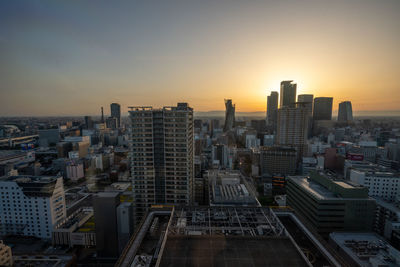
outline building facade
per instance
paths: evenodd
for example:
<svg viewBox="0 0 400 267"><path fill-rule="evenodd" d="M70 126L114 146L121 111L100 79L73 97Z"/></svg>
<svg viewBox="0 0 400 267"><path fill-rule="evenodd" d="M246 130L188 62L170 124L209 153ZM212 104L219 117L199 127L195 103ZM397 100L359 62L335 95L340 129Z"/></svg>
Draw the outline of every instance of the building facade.
<svg viewBox="0 0 400 267"><path fill-rule="evenodd" d="M111 117L116 118L117 120L117 127L120 127L121 125L121 109L120 104L116 103L112 103L110 106L111 113Z"/></svg>
<svg viewBox="0 0 400 267"><path fill-rule="evenodd" d="M374 199L368 197L368 192L367 188L353 185L343 181L335 180L322 173L312 172L309 177L289 177L287 181L287 204L291 207L309 223L311 228L326 238L331 232L340 231L372 231L376 204Z"/></svg>
<svg viewBox="0 0 400 267"><path fill-rule="evenodd" d="M16 235L33 236L45 239L51 239L53 227L66 218L66 207L64 190L62 177L21 176L0 177L0 197L1 201L0 210L0 235Z"/></svg>
<svg viewBox="0 0 400 267"><path fill-rule="evenodd" d="M338 120L340 122L349 122L353 121L353 118L352 105L350 101L345 101L340 103L339 102Z"/></svg>
<svg viewBox="0 0 400 267"><path fill-rule="evenodd" d="M192 201L194 186L194 142L193 109L189 107L187 103L178 103L177 107L165 107L161 109L154 109L151 107L131 107L130 113L131 123L131 172L133 187L135 216L139 218L143 215L150 206L156 204L188 204Z"/></svg>
<svg viewBox="0 0 400 267"><path fill-rule="evenodd" d="M314 121L323 120L332 120L332 112L333 98L331 97L318 97L314 99L313 118Z"/></svg>
<svg viewBox="0 0 400 267"><path fill-rule="evenodd" d="M235 125L235 105L233 104L231 99L227 99L226 101L225 99L225 105L226 109L225 116L224 132L232 130Z"/></svg>
<svg viewBox="0 0 400 267"><path fill-rule="evenodd" d="M278 92L274 91L272 91L270 95L270 96L267 97L267 115L266 113L267 124L268 126L272 126L275 131L277 123L277 118L278 102L279 96Z"/></svg>
<svg viewBox="0 0 400 267"><path fill-rule="evenodd" d="M288 80L290 81L282 81L280 87L280 108L294 106L296 101L296 96L297 84L294 84L292 80Z"/></svg>
<svg viewBox="0 0 400 267"><path fill-rule="evenodd" d="M282 146L290 146L296 148L299 157L303 156L306 151L305 148L306 148L308 132L308 121L307 108L300 106L298 107L283 107L278 110L278 119L277 134L275 140L276 144Z"/></svg>
<svg viewBox="0 0 400 267"><path fill-rule="evenodd" d="M260 147L260 155L261 175L263 176L278 175L276 174L285 175L294 175L296 172L296 167L297 153L294 148L286 147Z"/></svg>

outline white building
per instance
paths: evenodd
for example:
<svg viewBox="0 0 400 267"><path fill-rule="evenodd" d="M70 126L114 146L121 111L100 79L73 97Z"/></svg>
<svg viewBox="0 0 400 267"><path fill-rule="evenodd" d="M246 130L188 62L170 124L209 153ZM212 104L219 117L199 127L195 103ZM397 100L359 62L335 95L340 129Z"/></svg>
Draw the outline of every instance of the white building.
<svg viewBox="0 0 400 267"><path fill-rule="evenodd" d="M246 148L251 149L251 148L255 148L260 146L260 141L257 137L256 134L246 134L245 136L245 140Z"/></svg>
<svg viewBox="0 0 400 267"><path fill-rule="evenodd" d="M66 176L67 178L73 180L71 181L76 181L80 179L85 177L84 172L84 167L82 162L78 162L72 161L66 163Z"/></svg>
<svg viewBox="0 0 400 267"><path fill-rule="evenodd" d="M55 225L66 217L66 208L63 181L62 177L19 176L5 176L0 179L0 235L7 235L11 234L16 235L33 236L46 239L51 239L52 231Z"/></svg>
<svg viewBox="0 0 400 267"><path fill-rule="evenodd" d="M387 172L377 172L369 170L354 170L354 169L350 171L350 180L354 182L369 188L369 196L379 197L385 200L392 201L396 200L400 193L400 176L393 173Z"/></svg>

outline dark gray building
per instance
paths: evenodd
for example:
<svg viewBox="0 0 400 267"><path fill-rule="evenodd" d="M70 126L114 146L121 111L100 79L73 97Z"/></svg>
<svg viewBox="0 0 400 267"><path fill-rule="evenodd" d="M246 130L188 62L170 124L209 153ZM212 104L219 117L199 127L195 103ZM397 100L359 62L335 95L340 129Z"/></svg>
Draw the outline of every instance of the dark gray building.
<svg viewBox="0 0 400 267"><path fill-rule="evenodd" d="M278 100L279 96L278 92L274 91L272 91L270 95L270 96L267 97L267 112L266 116L267 124L268 126L272 126L275 131L276 129L277 120Z"/></svg>
<svg viewBox="0 0 400 267"><path fill-rule="evenodd" d="M96 248L98 257L103 258L118 258L119 254L119 249L117 219L117 208L120 203L119 192L99 192L94 198L93 204L94 206L95 228L96 234Z"/></svg>
<svg viewBox="0 0 400 267"><path fill-rule="evenodd" d="M331 97L318 97L314 99L313 119L314 121L321 120L332 120L332 114L333 98Z"/></svg>
<svg viewBox="0 0 400 267"><path fill-rule="evenodd" d="M112 103L110 106L111 112L111 117L113 117L117 119L117 126L120 127L121 125L121 109L120 104L116 103Z"/></svg>
<svg viewBox="0 0 400 267"><path fill-rule="evenodd" d="M352 105L350 101L345 101L340 103L339 102L338 120L340 122L349 122L353 121L353 118Z"/></svg>
<svg viewBox="0 0 400 267"><path fill-rule="evenodd" d="M225 117L224 132L232 130L235 125L235 105L232 104L232 100L231 99L227 99L226 101L225 99L225 104L226 110Z"/></svg>
<svg viewBox="0 0 400 267"><path fill-rule="evenodd" d="M288 80L290 81L283 81L281 82L280 91L280 108L287 106L294 106L294 105L296 101L296 96L297 84L294 84L292 80Z"/></svg>
<svg viewBox="0 0 400 267"><path fill-rule="evenodd" d="M294 148L286 147L260 147L260 155L261 175L263 176L282 175L286 176L287 175L294 175L296 172L297 153Z"/></svg>

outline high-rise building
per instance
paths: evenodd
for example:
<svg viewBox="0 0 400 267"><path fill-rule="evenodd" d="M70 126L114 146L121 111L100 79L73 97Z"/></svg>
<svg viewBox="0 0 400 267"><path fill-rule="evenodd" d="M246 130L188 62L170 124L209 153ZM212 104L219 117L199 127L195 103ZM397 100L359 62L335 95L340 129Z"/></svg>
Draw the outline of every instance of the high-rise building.
<svg viewBox="0 0 400 267"><path fill-rule="evenodd" d="M66 218L66 211L65 196L62 177L22 176L5 176L0 178L0 199L2 204L0 206L0 235L18 235L33 236L45 239L51 239L53 227Z"/></svg>
<svg viewBox="0 0 400 267"><path fill-rule="evenodd" d="M318 97L314 99L313 119L314 121L323 120L332 120L332 112L333 98L331 97Z"/></svg>
<svg viewBox="0 0 400 267"><path fill-rule="evenodd" d="M288 81L283 81L281 82L280 91L280 108L287 106L294 106L296 101L296 94L297 84L291 83L294 81L290 80Z"/></svg>
<svg viewBox="0 0 400 267"><path fill-rule="evenodd" d="M84 117L85 123L85 128L88 129L93 129L94 124L91 116L86 116Z"/></svg>
<svg viewBox="0 0 400 267"><path fill-rule="evenodd" d="M350 101L345 101L340 103L339 102L338 120L340 122L349 122L353 121L353 118L352 105Z"/></svg>
<svg viewBox="0 0 400 267"><path fill-rule="evenodd" d="M111 112L111 117L115 118L117 119L117 123L118 129L121 125L121 109L120 104L116 103L112 103L110 106Z"/></svg>
<svg viewBox="0 0 400 267"><path fill-rule="evenodd" d="M302 158L300 157L303 156L306 150L307 139L308 133L308 109L300 105L296 107L284 107L279 109L278 112L277 133L276 136L275 141L277 145L295 147L297 151L298 160Z"/></svg>
<svg viewBox="0 0 400 267"><path fill-rule="evenodd" d="M270 96L267 97L267 115L266 113L267 122L268 126L272 126L275 131L276 128L277 120L278 100L279 96L278 92L274 91L272 91L270 95Z"/></svg>
<svg viewBox="0 0 400 267"><path fill-rule="evenodd" d="M307 109L309 111L310 115L312 115L313 103L313 98L314 98L312 94L300 94L302 95L298 95L298 102L303 104Z"/></svg>
<svg viewBox="0 0 400 267"><path fill-rule="evenodd" d="M96 249L99 257L116 258L119 254L118 238L117 215L117 208L120 202L119 192L101 192L94 196L93 204L94 208L94 213L96 233Z"/></svg>
<svg viewBox="0 0 400 267"><path fill-rule="evenodd" d="M226 101L225 99L225 106L226 108L225 117L224 132L231 130L232 130L235 125L235 105L232 104L232 100L231 99L227 99Z"/></svg>
<svg viewBox="0 0 400 267"><path fill-rule="evenodd" d="M165 107L161 109L154 109L151 107L130 107L131 131L131 173L133 186L134 204L136 224L150 206L156 204L191 204L194 187L194 142L193 109L189 107L187 103L178 103L176 107Z"/></svg>

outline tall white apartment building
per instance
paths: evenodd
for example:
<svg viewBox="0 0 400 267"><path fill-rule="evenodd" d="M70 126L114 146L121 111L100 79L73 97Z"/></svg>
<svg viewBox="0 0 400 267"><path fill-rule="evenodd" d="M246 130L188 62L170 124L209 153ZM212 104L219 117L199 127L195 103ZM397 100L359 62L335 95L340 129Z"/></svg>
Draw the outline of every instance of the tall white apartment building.
<svg viewBox="0 0 400 267"><path fill-rule="evenodd" d="M130 157L134 204L136 223L151 205L158 204L188 204L192 201L194 188L194 140L193 109L189 107L187 103L178 103L176 107L165 107L161 109L154 109L151 107L130 107L131 131L131 152Z"/></svg>
<svg viewBox="0 0 400 267"><path fill-rule="evenodd" d="M378 172L370 170L362 170L352 169L350 172L350 180L354 182L369 188L369 196L382 198L382 199L390 201L395 201L400 194L400 176L393 173L387 172Z"/></svg>
<svg viewBox="0 0 400 267"><path fill-rule="evenodd" d="M59 222L66 218L66 210L65 197L62 177L21 176L5 176L0 178L0 235L7 235L11 234L16 235L33 236L45 239L51 239L53 227Z"/></svg>

